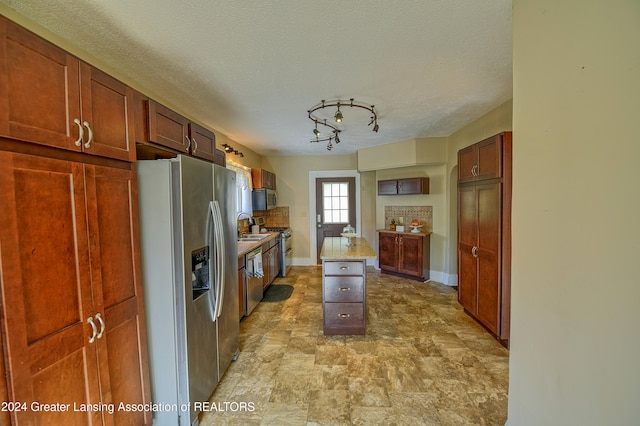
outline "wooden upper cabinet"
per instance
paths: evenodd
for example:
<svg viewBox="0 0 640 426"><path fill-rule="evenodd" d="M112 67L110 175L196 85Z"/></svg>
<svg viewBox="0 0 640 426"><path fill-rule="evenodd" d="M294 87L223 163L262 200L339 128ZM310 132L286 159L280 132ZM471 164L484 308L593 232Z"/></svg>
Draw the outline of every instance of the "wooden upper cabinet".
<svg viewBox="0 0 640 426"><path fill-rule="evenodd" d="M398 195L419 194L429 194L429 178L405 178L398 180Z"/></svg>
<svg viewBox="0 0 640 426"><path fill-rule="evenodd" d="M152 100L148 100L148 137L149 141L167 147L184 154L189 154L190 141L188 137L189 127L189 120L170 109Z"/></svg>
<svg viewBox="0 0 640 426"><path fill-rule="evenodd" d="M251 169L252 179L252 184L254 189L259 188L264 188L269 189L276 190L276 175L273 173L264 169Z"/></svg>
<svg viewBox="0 0 640 426"><path fill-rule="evenodd" d="M215 161L215 134L211 131L195 123L191 122L189 124L189 134L191 142L191 154L196 157L204 159L213 162Z"/></svg>
<svg viewBox="0 0 640 426"><path fill-rule="evenodd" d="M415 178L407 178L387 180L382 180L378 181L378 195L402 195L425 194L429 194L429 178L423 177L417 177Z"/></svg>
<svg viewBox="0 0 640 426"><path fill-rule="evenodd" d="M211 162L219 162L219 158L216 158L215 135L212 131L203 127L170 109L150 99L138 95L135 108L139 111L144 109L139 103L142 97L147 106L146 110L147 114L146 119L147 124L146 129L139 129L136 133L137 140L144 143L149 142L168 148L170 153L164 157L170 157L180 154L190 155Z"/></svg>
<svg viewBox="0 0 640 426"><path fill-rule="evenodd" d="M503 173L502 167L503 163L502 155L503 151L503 145L506 140L511 141L511 132L504 132L486 139L482 141L463 149L458 152L458 179L460 183L469 182L502 177Z"/></svg>
<svg viewBox="0 0 640 426"><path fill-rule="evenodd" d="M0 135L10 138L75 151L83 151L89 154L131 161L135 161L135 150L133 146L133 112L128 104L131 100L132 91L126 86L36 35L0 16L0 72L0 125Z"/></svg>
<svg viewBox="0 0 640 426"><path fill-rule="evenodd" d="M378 195L397 195L397 180L381 180L379 181L378 182Z"/></svg>

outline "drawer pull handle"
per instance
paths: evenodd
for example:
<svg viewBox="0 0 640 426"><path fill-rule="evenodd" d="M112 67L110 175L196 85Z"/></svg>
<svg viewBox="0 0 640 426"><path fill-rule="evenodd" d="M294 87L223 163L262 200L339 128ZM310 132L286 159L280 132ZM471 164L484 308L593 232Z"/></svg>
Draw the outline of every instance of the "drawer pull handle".
<svg viewBox="0 0 640 426"><path fill-rule="evenodd" d="M350 288L348 287L342 287L341 286L340 291L350 291Z"/></svg>
<svg viewBox="0 0 640 426"><path fill-rule="evenodd" d="M340 270L347 270L350 268L347 266L342 266L341 265Z"/></svg>
<svg viewBox="0 0 640 426"><path fill-rule="evenodd" d="M349 318L350 316L350 314L342 313L337 315L341 318Z"/></svg>

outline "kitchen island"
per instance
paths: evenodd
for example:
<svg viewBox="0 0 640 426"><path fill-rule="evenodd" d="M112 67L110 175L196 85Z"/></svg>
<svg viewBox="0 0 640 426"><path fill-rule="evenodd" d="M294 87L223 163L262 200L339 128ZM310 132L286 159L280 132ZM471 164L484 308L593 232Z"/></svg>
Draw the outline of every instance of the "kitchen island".
<svg viewBox="0 0 640 426"><path fill-rule="evenodd" d="M366 259L376 259L375 252L364 238L358 237L351 238L339 237L325 237L320 255L323 271L323 329L325 335L365 335L366 311Z"/></svg>

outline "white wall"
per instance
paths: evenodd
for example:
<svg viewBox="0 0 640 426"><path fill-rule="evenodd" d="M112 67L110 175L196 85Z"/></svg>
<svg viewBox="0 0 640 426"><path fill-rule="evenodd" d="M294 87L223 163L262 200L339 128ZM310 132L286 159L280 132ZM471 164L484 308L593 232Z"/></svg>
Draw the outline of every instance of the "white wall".
<svg viewBox="0 0 640 426"><path fill-rule="evenodd" d="M640 223L639 165L640 161L640 2L636 0L537 0L514 0L514 83L513 116L514 145L512 309L508 424L512 426L543 425L639 425L640 421Z"/></svg>

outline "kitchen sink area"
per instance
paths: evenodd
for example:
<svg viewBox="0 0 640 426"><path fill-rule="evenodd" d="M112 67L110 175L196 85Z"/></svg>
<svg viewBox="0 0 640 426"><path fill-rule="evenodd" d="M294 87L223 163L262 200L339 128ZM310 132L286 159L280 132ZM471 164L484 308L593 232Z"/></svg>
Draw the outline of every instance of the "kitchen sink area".
<svg viewBox="0 0 640 426"><path fill-rule="evenodd" d="M238 237L237 241L240 242L251 242L260 241L270 236L270 234L242 234Z"/></svg>

